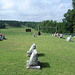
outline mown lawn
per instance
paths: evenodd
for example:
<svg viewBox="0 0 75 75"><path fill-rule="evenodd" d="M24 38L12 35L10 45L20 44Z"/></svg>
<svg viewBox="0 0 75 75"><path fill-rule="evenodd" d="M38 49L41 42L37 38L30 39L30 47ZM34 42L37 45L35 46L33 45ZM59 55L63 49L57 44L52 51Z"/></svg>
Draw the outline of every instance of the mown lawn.
<svg viewBox="0 0 75 75"><path fill-rule="evenodd" d="M72 37L72 42L68 42L67 43L66 38L64 35L64 39L61 39L57 37L55 37L48 35L45 36L45 35L35 37L35 39L32 35L28 35L24 34L26 35L6 35L7 39L7 40L0 41L0 75L75 75L75 38ZM34 42L36 45L36 49L38 53L38 59L40 63L41 67L41 69L37 70L39 69L27 69L26 67L26 63L27 65L26 61L29 60L29 57L27 57L27 54L26 54L30 47Z"/></svg>

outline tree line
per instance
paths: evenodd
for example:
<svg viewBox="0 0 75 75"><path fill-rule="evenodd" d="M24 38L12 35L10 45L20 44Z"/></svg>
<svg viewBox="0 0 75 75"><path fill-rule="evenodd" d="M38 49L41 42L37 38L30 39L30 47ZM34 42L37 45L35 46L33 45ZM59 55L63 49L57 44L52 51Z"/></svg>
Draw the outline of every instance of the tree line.
<svg viewBox="0 0 75 75"><path fill-rule="evenodd" d="M54 33L56 30L55 31L54 27L58 27L57 28L57 32L62 33L75 33L75 0L72 0L72 4L73 8L72 10L70 9L68 9L67 13L64 14L64 19L63 17L62 22L59 22L51 20L49 21L50 20L43 21L37 26L39 27L41 31L48 33ZM42 27L42 28L41 29L41 27Z"/></svg>
<svg viewBox="0 0 75 75"><path fill-rule="evenodd" d="M20 27L25 26L33 28L37 30L38 30L38 27L41 29L39 30L45 33L54 33L56 30L57 27L57 32L60 33L75 33L75 0L72 0L72 3L73 9L68 9L67 13L64 14L64 19L63 17L62 22L52 21L54 20L48 20L40 22L36 22L26 21L22 22L24 21L11 21L7 20L9 21L4 20L0 20L0 28L6 28L7 26L16 27Z"/></svg>
<svg viewBox="0 0 75 75"><path fill-rule="evenodd" d="M10 27L20 27L25 26L30 27L35 29L37 25L39 22L35 22L25 21L24 22L20 21L14 21L10 20L12 21L8 20L0 20L0 29L3 28L5 28L9 26Z"/></svg>

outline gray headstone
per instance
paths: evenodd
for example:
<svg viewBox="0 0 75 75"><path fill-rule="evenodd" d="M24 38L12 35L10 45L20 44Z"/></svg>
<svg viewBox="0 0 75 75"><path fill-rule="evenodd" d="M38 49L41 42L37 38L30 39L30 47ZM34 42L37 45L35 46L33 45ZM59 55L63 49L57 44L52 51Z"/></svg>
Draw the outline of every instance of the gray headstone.
<svg viewBox="0 0 75 75"><path fill-rule="evenodd" d="M33 36L34 37L37 35L34 33Z"/></svg>
<svg viewBox="0 0 75 75"><path fill-rule="evenodd" d="M34 50L29 60L29 65L37 65L38 63L38 57L37 52L38 51Z"/></svg>
<svg viewBox="0 0 75 75"><path fill-rule="evenodd" d="M30 59L27 61L27 68L36 69L40 69L39 63L38 60L38 55L36 49L35 49L31 55Z"/></svg>
<svg viewBox="0 0 75 75"><path fill-rule="evenodd" d="M35 48L36 50L36 46L35 43L33 43L29 50L28 52L27 50L27 56L31 56L32 53Z"/></svg>

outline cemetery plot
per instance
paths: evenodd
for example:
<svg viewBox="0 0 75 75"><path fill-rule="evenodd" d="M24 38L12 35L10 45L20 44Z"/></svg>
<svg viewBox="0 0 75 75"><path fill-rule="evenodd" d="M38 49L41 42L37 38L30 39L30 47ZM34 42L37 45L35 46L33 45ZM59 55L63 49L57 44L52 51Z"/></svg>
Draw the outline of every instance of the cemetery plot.
<svg viewBox="0 0 75 75"><path fill-rule="evenodd" d="M62 34L55 32L55 33L51 35L53 36L57 36L55 37L63 38L63 34Z"/></svg>
<svg viewBox="0 0 75 75"><path fill-rule="evenodd" d="M66 42L66 39L58 39L60 38L50 36L50 34L46 35L48 36L43 35L39 37L38 35L36 39L31 36L33 35L25 35L25 27L24 29L20 28L24 31L24 35L20 35L18 32L19 35L18 36L16 32L15 35L7 34L7 36L9 39L8 41L4 41L0 42L0 75L37 75L35 74L40 75L75 75L75 38L73 37L71 37L71 40L74 42ZM30 63L30 58L32 55L31 53L30 57L27 57L27 54L26 54L28 50L31 46L34 41L35 45L37 42L37 49L36 49L39 55L38 56L38 60L36 61L39 61L37 65L37 66L36 65L34 66L30 65L33 60ZM42 69L40 70L27 69L28 68L32 68L36 69L34 68L37 67L41 68L42 66ZM16 28L14 31L18 30L20 32L22 31ZM36 57L35 59L37 58L37 53L33 53L36 54L36 56L34 55ZM7 32L6 30L9 30L5 28L5 32ZM64 36L64 38L67 38L67 36ZM35 32L34 30L33 33ZM34 58L33 56L32 58ZM3 32L3 29L2 30Z"/></svg>

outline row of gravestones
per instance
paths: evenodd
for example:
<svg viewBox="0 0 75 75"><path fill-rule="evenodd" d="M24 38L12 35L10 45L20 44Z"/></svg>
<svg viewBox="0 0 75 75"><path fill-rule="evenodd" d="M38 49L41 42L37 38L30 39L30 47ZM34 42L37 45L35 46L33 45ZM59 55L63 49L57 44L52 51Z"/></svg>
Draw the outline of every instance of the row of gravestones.
<svg viewBox="0 0 75 75"><path fill-rule="evenodd" d="M63 34L55 33L57 34L52 34L52 36L56 36L60 38L63 38ZM67 41L71 42L71 34L69 38L68 36L66 40ZM34 37L37 35L34 33L33 36Z"/></svg>
<svg viewBox="0 0 75 75"><path fill-rule="evenodd" d="M38 53L37 52L35 43L33 43L29 50L28 52L27 50L27 56L30 57L28 61L27 59L27 69L40 69L41 68L39 64L38 57Z"/></svg>
<svg viewBox="0 0 75 75"><path fill-rule="evenodd" d="M60 38L63 38L63 35L61 33L59 37L59 35L58 32L57 34L52 34L52 36L56 36ZM71 42L71 34L70 36L66 38L66 41Z"/></svg>

